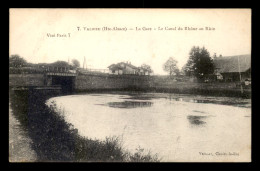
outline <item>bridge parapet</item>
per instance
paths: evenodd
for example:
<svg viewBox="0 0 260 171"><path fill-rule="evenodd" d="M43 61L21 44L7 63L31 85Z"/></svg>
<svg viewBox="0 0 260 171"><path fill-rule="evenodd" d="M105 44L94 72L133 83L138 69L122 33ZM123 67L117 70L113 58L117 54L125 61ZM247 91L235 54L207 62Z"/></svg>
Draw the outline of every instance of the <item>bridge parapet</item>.
<svg viewBox="0 0 260 171"><path fill-rule="evenodd" d="M63 72L46 72L46 75L49 76L72 76L73 77L77 76L77 73L73 73Z"/></svg>

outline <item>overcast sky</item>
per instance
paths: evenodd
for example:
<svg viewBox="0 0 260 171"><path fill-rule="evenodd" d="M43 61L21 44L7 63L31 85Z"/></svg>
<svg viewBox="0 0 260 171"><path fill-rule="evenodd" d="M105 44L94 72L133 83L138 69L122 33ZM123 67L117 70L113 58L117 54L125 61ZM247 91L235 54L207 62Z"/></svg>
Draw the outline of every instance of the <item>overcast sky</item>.
<svg viewBox="0 0 260 171"><path fill-rule="evenodd" d="M82 67L84 56L86 59L87 67L97 69L106 69L110 64L125 61L130 61L133 65L138 66L144 63L150 65L156 74L168 74L162 70L163 63L170 57L174 57L178 62L179 69L187 62L190 49L194 46L203 46L209 51L211 56L215 53L227 56L247 54L251 54L251 11L247 9L220 9L216 10L208 9L209 10L194 9L101 9L10 9L10 55L14 54L18 54L24 58L29 62L36 63L48 63L60 60L66 61L74 59L78 59ZM115 27L129 29L126 31L84 31L82 27L92 28ZM182 27L185 30L166 30L165 27L174 28ZM136 27L141 28L151 28L151 31L136 30ZM192 27L198 29L187 31L184 27ZM68 37L57 37L57 34L66 34ZM216 29L208 31L204 27L210 27ZM55 37L47 37L48 34L55 34ZM158 26L164 30L159 30ZM81 28L80 32L77 27ZM197 30L202 28L205 30Z"/></svg>

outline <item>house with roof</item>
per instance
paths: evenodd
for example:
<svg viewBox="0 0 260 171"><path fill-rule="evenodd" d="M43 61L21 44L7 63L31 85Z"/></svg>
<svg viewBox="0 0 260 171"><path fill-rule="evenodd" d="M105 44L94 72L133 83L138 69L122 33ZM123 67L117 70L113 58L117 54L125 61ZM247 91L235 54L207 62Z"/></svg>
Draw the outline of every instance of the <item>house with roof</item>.
<svg viewBox="0 0 260 171"><path fill-rule="evenodd" d="M119 63L110 65L108 68L109 68L109 74L121 75L126 74L130 74L134 75L132 74L137 75L138 73L138 67L137 67L133 65L129 62L121 62Z"/></svg>
<svg viewBox="0 0 260 171"><path fill-rule="evenodd" d="M241 76L241 81L245 81L246 79L251 78L251 55L240 55L236 56L218 57L215 57L213 60L215 67L215 75L216 75L218 80L228 81L232 81L237 82L235 81L240 81L240 74Z"/></svg>
<svg viewBox="0 0 260 171"><path fill-rule="evenodd" d="M121 62L119 63L110 65L108 68L109 68L109 74L120 75L130 75L128 74L135 75L150 75L152 72L151 68L148 66L144 66L142 65L141 67L137 67L133 65L129 62Z"/></svg>

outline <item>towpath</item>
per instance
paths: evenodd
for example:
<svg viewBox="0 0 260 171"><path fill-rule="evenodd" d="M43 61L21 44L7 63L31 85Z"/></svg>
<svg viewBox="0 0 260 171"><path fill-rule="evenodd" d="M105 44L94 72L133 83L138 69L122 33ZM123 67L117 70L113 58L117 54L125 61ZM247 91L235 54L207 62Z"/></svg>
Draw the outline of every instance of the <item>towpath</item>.
<svg viewBox="0 0 260 171"><path fill-rule="evenodd" d="M31 140L28 135L26 131L22 129L22 128L18 120L14 117L13 112L9 102L9 162L31 162L36 161L37 157L36 158L36 153L32 150L30 146Z"/></svg>

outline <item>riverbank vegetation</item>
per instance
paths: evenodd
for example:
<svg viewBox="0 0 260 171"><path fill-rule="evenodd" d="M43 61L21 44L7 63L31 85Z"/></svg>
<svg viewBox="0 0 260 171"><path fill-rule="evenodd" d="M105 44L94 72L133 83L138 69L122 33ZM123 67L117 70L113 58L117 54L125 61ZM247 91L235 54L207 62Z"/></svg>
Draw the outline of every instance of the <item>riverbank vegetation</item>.
<svg viewBox="0 0 260 171"><path fill-rule="evenodd" d="M53 95L50 94L35 92L19 91L18 93L10 92L10 98L11 106L14 115L19 121L32 140L31 148L37 153L37 161L42 162L55 161L64 162L68 161L81 162L159 162L160 160L157 154L153 154L150 152L146 152L141 148L137 148L135 153L131 153L124 149L118 137L107 137L106 140L92 140L85 137L81 137L78 133L77 129L74 129L73 126L65 121L63 116L54 111L54 107L50 108L45 104L46 99Z"/></svg>

